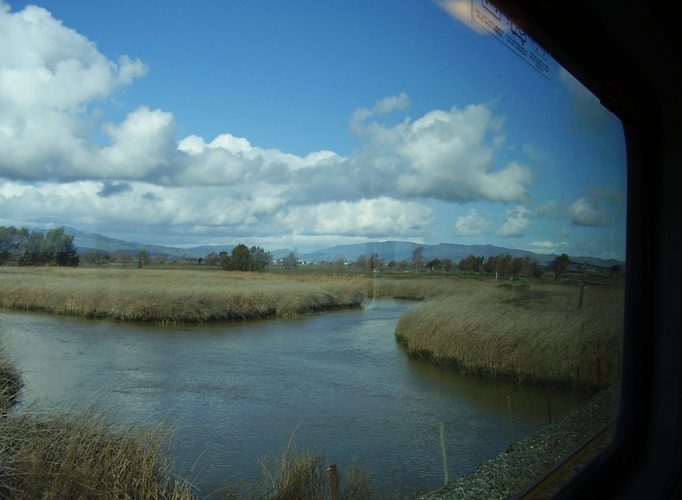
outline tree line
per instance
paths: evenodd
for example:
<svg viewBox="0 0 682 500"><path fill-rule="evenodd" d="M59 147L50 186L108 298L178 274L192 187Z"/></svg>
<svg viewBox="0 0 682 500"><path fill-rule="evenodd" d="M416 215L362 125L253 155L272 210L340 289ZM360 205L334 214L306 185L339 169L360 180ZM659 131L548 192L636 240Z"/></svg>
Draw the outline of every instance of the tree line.
<svg viewBox="0 0 682 500"><path fill-rule="evenodd" d="M385 262L376 252L370 255L360 255L355 261L348 263L353 267L372 271L384 268L394 270L421 272L450 272L458 270L465 273L485 274L497 278L526 278L541 279L546 270L552 271L556 281L569 271L571 262L569 256L565 254L556 257L547 265L540 264L537 260L528 256L522 257L513 257L508 254L501 254L487 257L470 255L456 262L448 258L435 258L427 261L423 255L423 247L417 247L413 252L410 260L392 261ZM345 261L341 259L334 263L338 267L343 267ZM609 274L617 274L620 270L609 268Z"/></svg>
<svg viewBox="0 0 682 500"><path fill-rule="evenodd" d="M507 254L503 254L486 258L481 256L470 255L456 262L449 258L435 258L428 260L424 259L423 253L417 250L413 254L411 260L390 261L386 262L375 253L369 256L363 255L359 256L352 264L355 268L372 270L386 268L385 269L421 272L450 272L457 270L467 273L487 274L498 277L530 277L538 279L542 276L544 269L536 260L529 257L520 257L514 258Z"/></svg>
<svg viewBox="0 0 682 500"><path fill-rule="evenodd" d="M503 278L519 278L523 277L528 278L540 279L544 273L544 268L535 259L528 257L517 257L515 258L508 254L502 254L495 256L491 256L487 258L471 255L459 261L458 267L461 271L468 272L475 272Z"/></svg>
<svg viewBox="0 0 682 500"><path fill-rule="evenodd" d="M225 270L242 271L251 271L260 272L265 270L272 260L271 254L260 247L256 246L248 247L244 244L238 244L233 248L231 253L224 251L217 253L213 252L208 254L202 259L202 263L209 266L219 267Z"/></svg>
<svg viewBox="0 0 682 500"><path fill-rule="evenodd" d="M63 228L56 228L43 233L39 231L29 231L27 227L19 228L11 226L0 226L0 265L18 265L22 266L39 265L72 266L79 266L79 257L73 242L74 236L66 233Z"/></svg>

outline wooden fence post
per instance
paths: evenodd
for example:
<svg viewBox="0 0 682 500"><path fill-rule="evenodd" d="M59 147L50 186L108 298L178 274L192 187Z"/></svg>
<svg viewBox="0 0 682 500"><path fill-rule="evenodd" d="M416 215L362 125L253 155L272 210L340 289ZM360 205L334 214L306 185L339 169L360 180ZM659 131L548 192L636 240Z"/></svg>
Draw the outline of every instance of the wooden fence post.
<svg viewBox="0 0 682 500"><path fill-rule="evenodd" d="M508 427L510 443L510 447L515 442L514 438L512 422L512 420L511 395L507 395L507 399L508 421Z"/></svg>
<svg viewBox="0 0 682 500"><path fill-rule="evenodd" d="M578 308L581 309L583 305L584 293L585 286L583 281L581 279L579 282L579 301Z"/></svg>
<svg viewBox="0 0 682 500"><path fill-rule="evenodd" d="M331 492L332 500L340 500L339 487L339 481L338 472L336 464L332 464L328 466L327 471L330 476L330 480Z"/></svg>
<svg viewBox="0 0 682 500"><path fill-rule="evenodd" d="M446 453L445 442L444 423L441 422L439 425L440 436L441 454L443 466L444 478L444 484L447 484L449 482L449 478L447 462L447 455Z"/></svg>

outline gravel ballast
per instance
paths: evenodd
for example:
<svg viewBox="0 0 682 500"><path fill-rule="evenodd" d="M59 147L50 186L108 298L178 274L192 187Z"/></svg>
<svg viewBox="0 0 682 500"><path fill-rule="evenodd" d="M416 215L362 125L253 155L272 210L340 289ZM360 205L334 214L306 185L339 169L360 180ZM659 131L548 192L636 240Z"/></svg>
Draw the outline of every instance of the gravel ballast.
<svg viewBox="0 0 682 500"><path fill-rule="evenodd" d="M572 452L581 446L611 423L617 417L620 395L620 386L613 386L599 392L581 407L574 410L561 419L546 426L514 444L506 451L482 465L472 473L464 476L436 491L420 497L421 500L472 499L505 499L514 498L559 464Z"/></svg>

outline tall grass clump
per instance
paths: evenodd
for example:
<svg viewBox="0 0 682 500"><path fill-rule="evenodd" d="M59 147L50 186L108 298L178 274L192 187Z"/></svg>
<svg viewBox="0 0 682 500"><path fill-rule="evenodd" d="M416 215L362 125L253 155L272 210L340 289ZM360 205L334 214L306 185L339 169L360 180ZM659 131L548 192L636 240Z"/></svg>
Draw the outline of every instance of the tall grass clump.
<svg viewBox="0 0 682 500"><path fill-rule="evenodd" d="M333 498L328 468L324 463L324 457L319 453L301 451L293 445L293 435L287 446L276 460L266 455L261 461L263 476L261 484L253 485L245 491L240 492L232 486L221 491L223 498L249 500L325 500ZM386 491L380 491L374 487L371 473L362 470L356 462L339 470L339 497L345 500L398 499L399 495Z"/></svg>
<svg viewBox="0 0 682 500"><path fill-rule="evenodd" d="M78 416L70 416L54 410L49 412L36 414L27 413L11 414L0 420L0 498L158 498L179 499L192 498L189 484L172 478L169 467L162 457L162 436L158 430L141 431L133 428L115 428L104 415L93 412Z"/></svg>
<svg viewBox="0 0 682 500"><path fill-rule="evenodd" d="M464 373L509 378L519 381L551 383L594 389L605 387L619 380L622 336L623 332L623 290L594 287L585 289L583 306L578 308L579 292L578 287L544 285L498 286L494 283L488 282L470 289L468 293L432 299L408 311L400 320L396 329L396 336L411 355L425 357L438 364L449 364L457 367Z"/></svg>
<svg viewBox="0 0 682 500"><path fill-rule="evenodd" d="M287 500L291 499L310 500L332 499L331 485L327 468L324 464L322 455L318 453L302 452L295 448L292 436L287 446L275 462L268 457L264 458L261 463L263 470L263 482L259 491L252 491L253 497L271 500ZM355 463L345 471L340 471L342 481L339 487L339 492L344 500L353 500L370 499L377 496L372 486L372 478L370 473L363 471Z"/></svg>
<svg viewBox="0 0 682 500"><path fill-rule="evenodd" d="M140 321L166 323L191 323L230 320L256 319L271 317L288 318L312 312L347 307L360 307L364 296L362 283L352 280L304 280L263 273L213 272L182 270L43 268L21 268L1 267L0 308L38 311L124 321Z"/></svg>
<svg viewBox="0 0 682 500"><path fill-rule="evenodd" d="M115 415L92 408L81 415L70 414L58 408L40 411L19 408L10 411L16 404L23 384L20 373L4 353L0 345L0 498L41 499L140 498L180 500L198 498L188 481L175 477L167 460L168 450L165 445L168 434L159 427L144 428L115 424ZM217 492L222 498L252 500L320 500L332 498L327 469L320 454L299 451L293 447L293 435L286 448L275 462L266 457L262 462L263 478L262 484L253 484L242 492L230 485ZM384 491L380 493L373 487L371 475L354 464L341 472L341 497L345 500L369 500L373 498L402 498Z"/></svg>
<svg viewBox="0 0 682 500"><path fill-rule="evenodd" d="M170 469L162 457L163 434L157 429L140 431L132 428L115 428L106 415L93 410L81 416L71 416L58 410L36 413L26 411L10 410L18 401L18 396L23 385L20 373L4 353L0 345L0 498L154 498L183 499L191 497L189 486L184 482L171 479Z"/></svg>
<svg viewBox="0 0 682 500"><path fill-rule="evenodd" d="M23 387L23 381L19 372L15 365L9 359L0 345L0 419L6 415L9 410L19 402L20 394Z"/></svg>
<svg viewBox="0 0 682 500"><path fill-rule="evenodd" d="M313 453L302 453L295 450L290 443L274 465L266 458L263 462L264 481L263 486L263 497L272 500L281 500L297 498L303 500L311 500L322 499L328 496L328 483L321 456Z"/></svg>

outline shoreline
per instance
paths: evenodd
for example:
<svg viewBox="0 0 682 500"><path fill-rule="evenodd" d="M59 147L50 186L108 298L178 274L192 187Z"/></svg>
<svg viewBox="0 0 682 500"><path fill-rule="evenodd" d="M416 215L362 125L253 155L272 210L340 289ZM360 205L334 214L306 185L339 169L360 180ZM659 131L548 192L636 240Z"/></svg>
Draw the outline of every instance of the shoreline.
<svg viewBox="0 0 682 500"><path fill-rule="evenodd" d="M447 484L439 489L419 497L419 500L448 500L452 499L495 500L514 498L542 480L571 454L604 430L617 417L620 398L620 385L614 385L599 392L579 408L575 409L562 418L545 426L510 446L508 450L479 466L475 471ZM559 487L558 483L552 486Z"/></svg>
<svg viewBox="0 0 682 500"><path fill-rule="evenodd" d="M599 390L619 381L623 331L623 304L622 291L610 289L592 291L584 306L578 308L573 289L542 285L534 287L505 288L490 286L486 289L473 289L468 293L434 298L412 308L401 317L396 327L395 336L409 356L424 359L435 365L449 366L465 374L488 378L499 378L521 383L547 384L589 390Z"/></svg>
<svg viewBox="0 0 682 500"><path fill-rule="evenodd" d="M260 316L232 317L211 319L207 320L177 320L141 319L124 319L105 316L82 315L74 313L62 312L54 312L49 310L37 309L25 309L0 307L0 314L36 314L57 317L98 321L109 321L117 323L147 325L151 325L159 327L182 326L213 325L249 322L254 321L281 320L293 320L311 315L328 313L347 310L352 311L363 307L362 300L358 304L338 305L325 306L318 309L310 309L297 313L292 313L285 316L279 316L275 314L271 314Z"/></svg>
<svg viewBox="0 0 682 500"><path fill-rule="evenodd" d="M207 273L202 271L106 270L43 268L39 269L19 268L10 270L0 269L0 277L4 285L0 291L0 309L13 311L36 312L115 321L166 324L191 324L278 318L292 318L311 313L359 307L365 298L362 282L348 280L299 279L253 273Z"/></svg>
<svg viewBox="0 0 682 500"><path fill-rule="evenodd" d="M410 351L404 340L396 335L396 339L404 350L406 355L411 358L417 360L422 360L433 365L450 369L455 370L465 376L491 380L498 380L531 386L538 386L552 388L591 392L596 393L605 387L600 387L596 388L592 385L588 384L581 385L571 381L566 378L547 378L533 377L526 375L520 375L512 371L506 372L499 372L492 369L486 369L482 367L474 368L467 368L456 359L443 359L435 357L429 350L414 351Z"/></svg>

